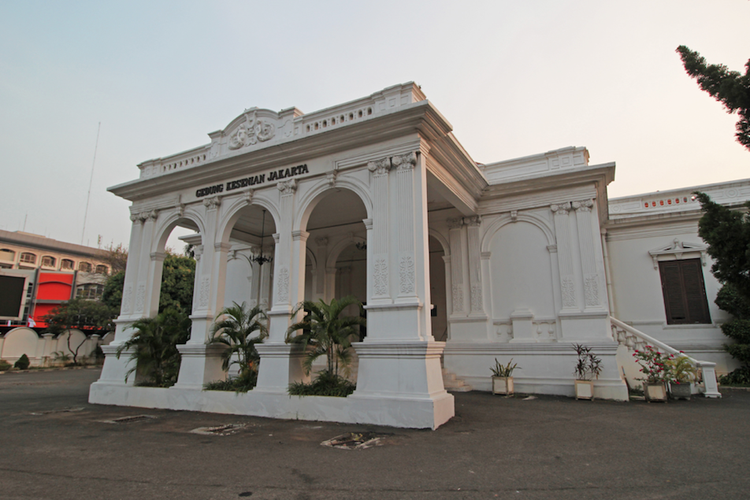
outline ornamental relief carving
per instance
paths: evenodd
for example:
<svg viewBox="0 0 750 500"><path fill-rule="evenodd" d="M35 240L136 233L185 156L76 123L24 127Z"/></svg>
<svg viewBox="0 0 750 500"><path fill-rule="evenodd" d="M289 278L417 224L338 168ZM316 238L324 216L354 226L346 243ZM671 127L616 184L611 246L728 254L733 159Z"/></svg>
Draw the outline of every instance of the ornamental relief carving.
<svg viewBox="0 0 750 500"><path fill-rule="evenodd" d="M228 146L229 150L236 150L246 146L254 145L260 142L268 141L274 137L276 130L276 125L270 121L256 118L255 110L250 116L249 112L245 114L246 119L245 123L241 124L229 137Z"/></svg>
<svg viewBox="0 0 750 500"><path fill-rule="evenodd" d="M137 287L135 306L135 312L143 312L145 304L145 299L146 289L145 285L142 284Z"/></svg>
<svg viewBox="0 0 750 500"><path fill-rule="evenodd" d="M374 294L377 296L388 296L388 266L386 258L377 258L374 263L373 276L373 280Z"/></svg>
<svg viewBox="0 0 750 500"><path fill-rule="evenodd" d="M415 281L414 262L412 257L407 255L401 257L399 265L400 283L400 294L413 294L415 291Z"/></svg>
<svg viewBox="0 0 750 500"><path fill-rule="evenodd" d="M453 312L459 313L464 311L463 302L463 286L460 284L452 284L452 292Z"/></svg>
<svg viewBox="0 0 750 500"><path fill-rule="evenodd" d="M199 307L203 308L207 308L209 304L210 278L205 277L200 281L199 296Z"/></svg>
<svg viewBox="0 0 750 500"><path fill-rule="evenodd" d="M585 305L588 307L594 307L600 305L599 294L599 284L598 275L593 274L591 275L586 275L584 279L584 283Z"/></svg>
<svg viewBox="0 0 750 500"><path fill-rule="evenodd" d="M564 308L576 308L575 286L574 281L572 276L564 276L561 283L562 291L562 300Z"/></svg>
<svg viewBox="0 0 750 500"><path fill-rule="evenodd" d="M476 284L471 287L470 297L471 311L474 312L483 312L482 301L482 288L480 284Z"/></svg>
<svg viewBox="0 0 750 500"><path fill-rule="evenodd" d="M279 270L278 277L278 295L280 303L287 303L289 300L289 271L287 267L283 267Z"/></svg>
<svg viewBox="0 0 750 500"><path fill-rule="evenodd" d="M121 309L123 313L127 313L131 312L132 291L132 285L127 285L124 289Z"/></svg>

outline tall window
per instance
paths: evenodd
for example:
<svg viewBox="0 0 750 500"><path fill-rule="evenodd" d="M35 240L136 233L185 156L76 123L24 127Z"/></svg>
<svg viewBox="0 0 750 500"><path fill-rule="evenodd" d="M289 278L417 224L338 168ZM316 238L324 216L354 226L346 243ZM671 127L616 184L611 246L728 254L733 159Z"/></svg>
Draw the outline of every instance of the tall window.
<svg viewBox="0 0 750 500"><path fill-rule="evenodd" d="M68 259L62 259L61 264L61 269L64 270L73 270L74 268L74 263L72 260Z"/></svg>
<svg viewBox="0 0 750 500"><path fill-rule="evenodd" d="M48 256L44 256L42 259L42 266L45 267L55 267L56 260L54 257Z"/></svg>
<svg viewBox="0 0 750 500"><path fill-rule="evenodd" d="M84 272L91 272L92 270L92 266L90 263L84 262L80 262L79 265L78 270Z"/></svg>
<svg viewBox="0 0 750 500"><path fill-rule="evenodd" d="M20 262L30 264L35 264L36 262L36 258L37 258L35 254L27 252L21 254L20 258Z"/></svg>
<svg viewBox="0 0 750 500"><path fill-rule="evenodd" d="M711 322L706 296L701 259L685 259L687 260L660 261L659 265L667 320L667 324L707 324Z"/></svg>

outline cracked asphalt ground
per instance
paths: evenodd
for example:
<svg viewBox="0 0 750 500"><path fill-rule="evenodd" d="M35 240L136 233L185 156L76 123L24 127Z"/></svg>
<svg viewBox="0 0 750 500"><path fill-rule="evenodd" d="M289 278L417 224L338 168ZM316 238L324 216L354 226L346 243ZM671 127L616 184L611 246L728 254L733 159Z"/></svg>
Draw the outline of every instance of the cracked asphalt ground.
<svg viewBox="0 0 750 500"><path fill-rule="evenodd" d="M466 498L559 499L739 499L750 498L750 422L750 391L724 390L723 400L696 399L665 404L637 402L579 401L562 397L505 398L481 392L456 394L456 417L436 431L399 429L364 425L276 420L252 417L91 405L87 403L88 385L98 378L98 369L0 374L0 497L7 499L352 499L462 499ZM362 450L344 450L321 446L320 442L348 432L372 432L385 436L380 446ZM239 424L229 435L193 434L192 429ZM103 422L137 414L155 416L114 424Z"/></svg>

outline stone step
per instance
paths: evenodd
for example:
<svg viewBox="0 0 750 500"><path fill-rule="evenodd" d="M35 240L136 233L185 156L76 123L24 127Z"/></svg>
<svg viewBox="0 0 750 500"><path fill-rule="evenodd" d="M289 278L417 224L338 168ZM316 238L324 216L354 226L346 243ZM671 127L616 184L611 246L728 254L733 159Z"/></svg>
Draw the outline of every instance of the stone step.
<svg viewBox="0 0 750 500"><path fill-rule="evenodd" d="M443 381L445 390L452 392L468 392L473 389L471 385L466 384L462 379L457 378L456 374L444 368L442 369Z"/></svg>

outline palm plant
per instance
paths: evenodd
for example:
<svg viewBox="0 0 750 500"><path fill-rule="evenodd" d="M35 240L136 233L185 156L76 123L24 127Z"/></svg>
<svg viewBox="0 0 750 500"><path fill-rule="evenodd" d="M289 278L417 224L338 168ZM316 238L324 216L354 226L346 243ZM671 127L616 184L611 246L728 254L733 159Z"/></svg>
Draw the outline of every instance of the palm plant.
<svg viewBox="0 0 750 500"><path fill-rule="evenodd" d="M347 307L354 304L361 308L361 302L353 296L348 296L339 300L333 299L328 304L322 299L316 302L306 301L299 303L292 313L293 317L302 310L307 313L302 320L291 325L287 332L287 342L292 343L302 344L307 353L303 365L308 375L312 367L313 362L322 355L327 355L327 372L335 378L339 376L339 367L345 368L351 359L348 349L351 345L351 337L359 334L358 326L365 326L366 320L359 316L346 316L341 314ZM299 331L298 335L294 334Z"/></svg>
<svg viewBox="0 0 750 500"><path fill-rule="evenodd" d="M117 358L126 349L135 348L129 359L136 361L135 365L125 374L126 381L130 374L137 370L147 376L151 385L162 387L173 385L176 381L179 372L180 356L176 346L188 342L190 327L190 321L186 314L173 309L168 309L153 318L145 318L134 322L130 327L137 331L131 338L120 346L117 351Z"/></svg>
<svg viewBox="0 0 750 500"><path fill-rule="evenodd" d="M255 345L262 342L268 335L266 323L267 316L259 306L248 310L246 303L238 304L234 302L232 306L225 308L220 312L219 321L214 323L208 343L218 343L226 345L227 349L222 353L223 369L227 370L234 364L238 364L240 368L240 378L245 379L253 372L257 372L257 368L260 358Z"/></svg>

